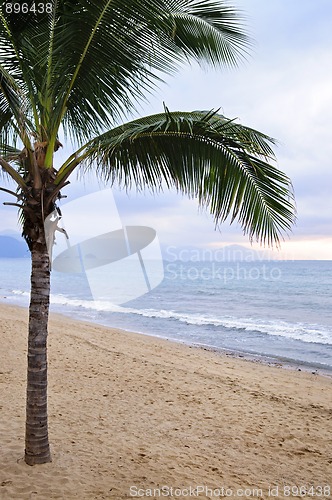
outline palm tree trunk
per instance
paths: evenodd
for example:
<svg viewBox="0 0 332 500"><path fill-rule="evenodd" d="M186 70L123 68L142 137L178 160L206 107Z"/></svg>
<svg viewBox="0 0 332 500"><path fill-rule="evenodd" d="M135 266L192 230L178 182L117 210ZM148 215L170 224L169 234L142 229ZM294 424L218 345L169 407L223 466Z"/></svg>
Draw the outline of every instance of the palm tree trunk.
<svg viewBox="0 0 332 500"><path fill-rule="evenodd" d="M51 458L48 437L47 392L47 343L50 285L50 263L43 230L38 242L33 242L31 246L32 267L31 278L31 295L29 313L28 362L27 381L26 422L25 453L25 461L28 465L32 465L50 462Z"/></svg>

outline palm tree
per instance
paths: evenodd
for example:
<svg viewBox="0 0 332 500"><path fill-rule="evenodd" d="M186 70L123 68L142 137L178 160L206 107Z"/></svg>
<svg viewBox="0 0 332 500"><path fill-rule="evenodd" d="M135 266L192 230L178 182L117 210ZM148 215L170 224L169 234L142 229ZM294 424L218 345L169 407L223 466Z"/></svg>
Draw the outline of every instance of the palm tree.
<svg viewBox="0 0 332 500"><path fill-rule="evenodd" d="M211 213L218 224L229 218L238 220L249 237L269 244L278 243L283 232L292 226L295 217L289 179L273 165L273 140L261 133L236 123L215 112L170 112L166 107L163 113L135 120L123 125L119 125L125 115L135 109L135 104L159 82L162 74L174 71L178 65L191 59L203 64L232 66L246 54L249 41L243 30L239 14L222 0L52 0L45 3L14 4L5 1L1 7L0 40L0 161L3 178L10 177L16 184L17 191L1 188L17 198L13 205L19 207L22 232L31 253L32 266L29 316L25 462L31 465L50 461L47 416L47 337L50 285L50 263L45 239L44 220L54 210L71 173L81 166L95 170L96 174L111 184L116 181L121 185L158 190L163 183L199 200ZM57 170L54 166L54 156L60 147L59 134L60 130L79 147Z"/></svg>

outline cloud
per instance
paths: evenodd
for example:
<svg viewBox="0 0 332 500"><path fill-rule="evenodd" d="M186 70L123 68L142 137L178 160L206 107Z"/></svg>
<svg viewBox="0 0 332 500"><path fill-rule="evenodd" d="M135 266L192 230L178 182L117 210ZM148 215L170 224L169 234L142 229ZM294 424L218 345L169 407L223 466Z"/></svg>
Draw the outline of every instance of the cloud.
<svg viewBox="0 0 332 500"><path fill-rule="evenodd" d="M254 55L246 64L234 71L203 72L197 65L183 71L175 78L168 80L169 86L162 89L161 95L171 110L182 109L208 109L221 107L221 112L231 118L237 117L241 123L258 129L278 139L279 143L276 149L279 168L289 174L294 186L298 211L298 223L293 237L299 238L318 235L327 237L331 235L332 215L331 186L332 182L331 168L332 148L330 119L332 112L332 67L330 63L332 44L329 19L332 13L332 5L330 1L295 0L286 4L283 0L272 0L268 2L257 0L246 0L242 5L249 18L257 42ZM156 97L145 111L159 111ZM223 235L234 231L225 229Z"/></svg>

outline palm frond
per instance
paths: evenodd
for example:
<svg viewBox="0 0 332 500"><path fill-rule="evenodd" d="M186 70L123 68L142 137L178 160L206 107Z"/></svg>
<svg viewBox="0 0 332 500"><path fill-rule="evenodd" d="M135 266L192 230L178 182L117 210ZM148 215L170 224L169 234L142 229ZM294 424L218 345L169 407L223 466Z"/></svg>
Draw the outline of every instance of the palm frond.
<svg viewBox="0 0 332 500"><path fill-rule="evenodd" d="M1 100L6 99L15 121L17 128L22 135L21 139L26 146L29 146L29 135L28 130L35 130L35 125L32 126L32 119L37 123L37 115L36 98L38 94L34 82L36 78L35 71L33 67L33 57L37 53L27 55L23 50L24 46L30 46L29 40L29 36L25 37L23 31L28 26L36 26L36 20L30 19L22 19L20 14L5 14L5 6L3 5L0 10L0 54L1 82L5 81L10 84L12 96L8 95L5 89L1 88Z"/></svg>
<svg viewBox="0 0 332 500"><path fill-rule="evenodd" d="M171 113L166 109L165 113L150 116L133 121L109 131L92 140L59 170L56 182L63 182L79 163L84 164L86 168L96 168L98 175L111 184L115 182L127 188L133 186L140 190L147 188L154 191L161 189L162 185L173 187L191 197L198 198L200 205L207 208L214 217L217 224L222 223L229 217L231 222L237 219L243 229L249 236L269 245L278 244L283 232L290 230L295 220L295 211L290 179L273 165L274 156L272 148L274 140L264 134L236 123L214 112L197 111L190 113L175 112Z"/></svg>
<svg viewBox="0 0 332 500"><path fill-rule="evenodd" d="M19 187L24 191L28 188L24 179L16 169L12 167L12 165L1 157L0 156L0 161L1 173L6 175L12 178Z"/></svg>
<svg viewBox="0 0 332 500"><path fill-rule="evenodd" d="M22 152L22 151L13 145L9 144L1 143L0 146L0 155L4 160L8 162L16 160L16 158L20 156Z"/></svg>
<svg viewBox="0 0 332 500"><path fill-rule="evenodd" d="M187 57L194 58L200 64L235 66L237 65L239 60L245 58L248 53L248 49L252 43L244 30L244 20L239 11L227 4L211 0L204 1L190 0L192 1L171 2L168 15L172 28L173 39L175 44L183 53Z"/></svg>
<svg viewBox="0 0 332 500"><path fill-rule="evenodd" d="M36 133L45 135L41 140L50 140L54 143L61 121L67 134L79 141L85 141L104 130L113 126L153 89L160 79L157 75L172 72L184 61L193 58L199 62L232 65L244 54L249 42L243 30L240 16L222 0L159 0L70 0L49 0L53 8L43 14L34 15L30 13L7 14L2 6L0 29L0 64L22 84L25 94L29 96L29 109L34 118Z"/></svg>
<svg viewBox="0 0 332 500"><path fill-rule="evenodd" d="M22 97L20 88L15 80L8 72L4 67L0 65L0 105L1 121L3 125L11 120L11 118L15 118L17 126L21 122L23 118L22 114Z"/></svg>

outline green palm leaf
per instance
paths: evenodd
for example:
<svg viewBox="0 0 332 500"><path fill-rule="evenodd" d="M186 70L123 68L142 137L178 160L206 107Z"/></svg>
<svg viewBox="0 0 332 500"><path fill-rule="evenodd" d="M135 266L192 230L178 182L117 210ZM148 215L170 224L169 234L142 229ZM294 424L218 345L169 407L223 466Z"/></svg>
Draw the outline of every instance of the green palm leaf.
<svg viewBox="0 0 332 500"><path fill-rule="evenodd" d="M241 17L238 11L226 4L222 6L217 2L212 0L208 1L175 2L170 7L169 19L173 26L173 33L174 41L177 47L182 49L184 53L192 57L202 64L223 65L236 66L239 59L241 59L246 55L250 41L243 30Z"/></svg>
<svg viewBox="0 0 332 500"><path fill-rule="evenodd" d="M2 25L0 29L0 48L7 48L0 55L0 60L9 72L16 71L16 76L28 89L30 100L30 109L34 111L36 131L45 136L39 140L55 139L62 121L65 131L79 140L86 139L119 121L129 110L133 110L137 101L143 98L159 80L157 73L173 72L184 59L192 58L202 63L233 65L237 59L243 55L248 41L234 10L211 0L200 2L196 0L125 0L75 0L53 0L51 13L35 16L30 13L8 15L2 10Z"/></svg>
<svg viewBox="0 0 332 500"><path fill-rule="evenodd" d="M275 141L264 134L236 123L214 112L171 113L166 109L165 113L138 119L109 131L96 138L79 151L59 170L56 183L62 184L78 164L83 163L87 167L96 168L100 177L111 183L116 182L127 188L133 185L139 189L159 190L162 185L173 187L191 197L197 197L201 206L208 208L218 224L230 217L232 223L236 218L250 238L254 238L268 244L279 243L282 232L289 230L293 224L295 218L292 193L289 178L272 164L274 157L272 146Z"/></svg>

